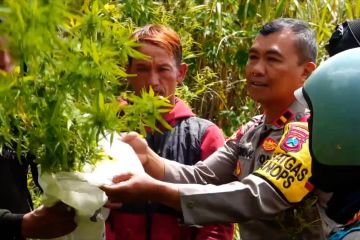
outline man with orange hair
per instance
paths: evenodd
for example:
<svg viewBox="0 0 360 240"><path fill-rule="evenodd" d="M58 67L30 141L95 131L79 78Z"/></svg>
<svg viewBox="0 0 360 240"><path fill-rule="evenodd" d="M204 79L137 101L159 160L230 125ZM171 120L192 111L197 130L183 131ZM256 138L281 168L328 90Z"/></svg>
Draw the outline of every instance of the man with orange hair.
<svg viewBox="0 0 360 240"><path fill-rule="evenodd" d="M220 130L214 123L196 116L184 102L175 96L176 87L184 80L187 70L187 65L182 62L182 48L179 36L173 29L162 25L150 24L135 31L132 36L141 46L136 50L150 57L149 59L129 59L127 72L136 76L128 78L128 82L138 96L142 90L148 91L151 87L157 95L167 97L174 108L162 117L172 126L174 130L161 129L164 133L154 132L148 132L146 139L150 148L162 157L187 165L193 165L200 160L205 159L224 144L224 138ZM165 240L216 239L229 240L233 238L233 225L231 224L187 227L179 224L180 215L177 211L164 205L150 203L144 204L127 204L118 209L112 210L107 225L107 239L146 240L150 239Z"/></svg>

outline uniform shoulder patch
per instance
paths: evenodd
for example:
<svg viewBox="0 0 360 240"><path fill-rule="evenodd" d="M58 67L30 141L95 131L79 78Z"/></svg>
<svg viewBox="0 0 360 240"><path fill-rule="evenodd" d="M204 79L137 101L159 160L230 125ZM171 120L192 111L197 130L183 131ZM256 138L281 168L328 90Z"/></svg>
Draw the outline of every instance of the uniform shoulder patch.
<svg viewBox="0 0 360 240"><path fill-rule="evenodd" d="M279 143L276 147L272 156L269 160L265 161L263 165L255 171L255 174L261 177L270 183L275 187L277 191L281 192L288 202L295 203L300 202L312 189L308 180L311 176L311 156L309 150L309 134L307 128L307 123L299 123L297 122L288 124L285 128L284 133Z"/></svg>
<svg viewBox="0 0 360 240"><path fill-rule="evenodd" d="M297 152L301 149L304 142L308 139L309 133L307 127L302 124L288 124L288 129L284 136L284 140L282 141L280 146L284 151L289 152Z"/></svg>

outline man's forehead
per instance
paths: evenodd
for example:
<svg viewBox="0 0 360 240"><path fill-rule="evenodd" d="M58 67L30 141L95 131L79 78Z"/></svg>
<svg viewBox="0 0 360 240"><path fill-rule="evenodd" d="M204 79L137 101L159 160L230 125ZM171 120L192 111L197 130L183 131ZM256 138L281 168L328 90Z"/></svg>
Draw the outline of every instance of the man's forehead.
<svg viewBox="0 0 360 240"><path fill-rule="evenodd" d="M164 59L153 57L152 59L151 57L148 59L133 59L132 64L130 64L134 67L160 67L172 67L175 63L176 62L172 63L169 59Z"/></svg>
<svg viewBox="0 0 360 240"><path fill-rule="evenodd" d="M292 49L296 52L296 47L295 43L296 39L293 32L289 29L284 29L279 31L265 35L259 34L255 39L249 51L249 52L256 51L263 51L271 53L276 53L276 52L280 53L285 49Z"/></svg>
<svg viewBox="0 0 360 240"><path fill-rule="evenodd" d="M147 64L146 65L151 63L152 59L151 55L150 57L149 55L148 58L144 59L138 59L134 58L133 60L133 64L139 65L143 64Z"/></svg>
<svg viewBox="0 0 360 240"><path fill-rule="evenodd" d="M155 56L151 57L147 58L149 59L133 59L133 63L139 65L144 64L148 65L146 64L154 64L152 63L159 64L169 64L170 66L170 61L167 59L158 58Z"/></svg>
<svg viewBox="0 0 360 240"><path fill-rule="evenodd" d="M253 43L254 44L258 44L256 43L266 41L270 42L274 42L285 41L287 42L296 40L294 32L291 29L285 28L284 29L274 32L265 35L261 34L258 34L255 39Z"/></svg>

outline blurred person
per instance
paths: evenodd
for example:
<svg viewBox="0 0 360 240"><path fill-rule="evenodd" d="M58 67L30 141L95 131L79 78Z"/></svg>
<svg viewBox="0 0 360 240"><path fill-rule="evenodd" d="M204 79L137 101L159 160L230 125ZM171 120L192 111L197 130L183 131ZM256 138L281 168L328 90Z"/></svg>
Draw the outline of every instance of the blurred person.
<svg viewBox="0 0 360 240"><path fill-rule="evenodd" d="M336 55L336 54L346 50L358 47L360 47L360 19L354 19L356 20L352 20L346 21L341 24L337 25L328 42L325 48L327 51L330 57Z"/></svg>
<svg viewBox="0 0 360 240"><path fill-rule="evenodd" d="M356 162L359 162L358 158L357 147L349 147L359 133L356 119L358 114L356 110L355 101L357 103L359 71L356 71L360 63L353 55L360 54L360 52L345 53L342 57L332 58L347 50L360 47L360 19L349 20L337 25L325 47L330 57L326 62L329 66L327 70L320 73L317 81L319 86L312 84L302 90L307 98L306 104L312 107L317 113L312 121L309 122L311 127L315 121L315 127L312 134L313 146L312 156L314 160L313 174L316 185L326 192L330 193L329 199L326 203L325 212L326 216L324 223L330 229L332 233L329 239L333 240L342 239L351 240L360 239L360 199L359 178L360 168ZM342 150L333 151L331 139L336 139L337 145L343 146ZM336 126L337 131L330 131L330 136L328 136L328 131L324 131L324 124L316 124L318 122L322 122L326 123L328 129L334 129ZM332 111L325 106L331 106L331 109L338 105L342 112ZM319 145L327 151L319 151ZM336 99L336 105L332 104L332 99ZM326 220L327 218L332 219L335 223ZM326 88L331 85L331 89Z"/></svg>

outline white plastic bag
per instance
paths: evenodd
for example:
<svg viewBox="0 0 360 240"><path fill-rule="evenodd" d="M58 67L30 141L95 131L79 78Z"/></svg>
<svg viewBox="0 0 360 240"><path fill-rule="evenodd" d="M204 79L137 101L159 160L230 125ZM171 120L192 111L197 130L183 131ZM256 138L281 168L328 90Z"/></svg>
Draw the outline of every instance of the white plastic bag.
<svg viewBox="0 0 360 240"><path fill-rule="evenodd" d="M138 173L144 172L143 168L133 149L127 144L121 141L116 133L111 144L110 139L110 134L99 142L99 147L103 149L105 153L111 157L111 160L105 159L100 161L94 166L85 166L82 172L60 172L55 174L47 173L41 174L41 169L39 169L39 182L44 191L44 205L48 206L52 206L59 200L72 207L76 210L76 216L77 228L71 234L55 239L60 240L98 240L105 239L105 221L109 211L101 207L106 203L107 198L104 192L97 187L106 184L111 184L114 176L127 171Z"/></svg>

